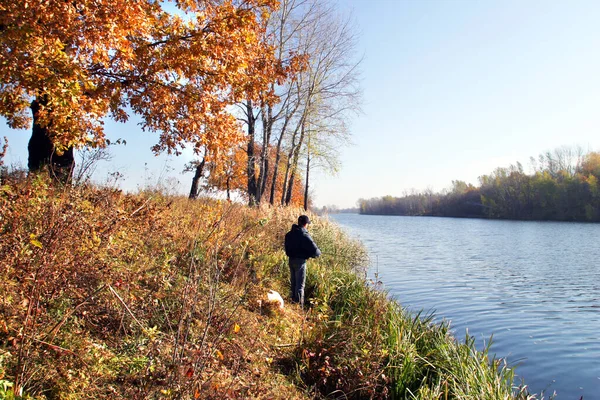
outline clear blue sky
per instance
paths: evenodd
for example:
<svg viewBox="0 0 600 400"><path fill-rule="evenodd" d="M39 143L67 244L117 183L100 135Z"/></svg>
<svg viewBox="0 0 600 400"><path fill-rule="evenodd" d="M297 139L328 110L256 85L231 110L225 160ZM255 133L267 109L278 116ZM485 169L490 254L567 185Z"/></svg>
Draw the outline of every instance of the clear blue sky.
<svg viewBox="0 0 600 400"><path fill-rule="evenodd" d="M580 145L590 150L600 150L600 1L525 1L425 0L401 1L337 0L342 14L352 12L360 32L359 52L364 54L363 73L364 102L363 114L353 120L351 127L354 145L341 150L342 171L333 178L316 171L313 190L317 205L337 204L342 207L353 206L358 198L390 195L401 196L404 190L444 189L455 179L476 183L478 176L520 160L527 167L529 157L565 145ZM157 136L142 133L134 124L123 125L108 123L111 138L127 138L128 146L114 150L115 158L104 170L118 169L126 175L125 188L134 188L147 178L152 182L164 168L166 157L154 158L149 151ZM9 159L26 165L28 132L17 132L0 125L0 136L8 136L11 146ZM181 191L187 191L192 176L179 174L190 155L168 161L173 176L181 181Z"/></svg>

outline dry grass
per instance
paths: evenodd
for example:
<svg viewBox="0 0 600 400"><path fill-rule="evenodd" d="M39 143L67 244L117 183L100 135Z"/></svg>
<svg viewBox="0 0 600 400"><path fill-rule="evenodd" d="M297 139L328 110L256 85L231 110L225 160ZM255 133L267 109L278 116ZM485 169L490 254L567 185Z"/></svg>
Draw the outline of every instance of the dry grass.
<svg viewBox="0 0 600 400"><path fill-rule="evenodd" d="M38 177L32 180L9 183L0 188L0 262L3 278L0 284L0 388L7 397L9 392L29 397L72 398L302 398L302 394L272 365L275 354L281 351L273 345L295 341L294 319L302 318L298 311L282 317L256 305L256 300L270 287L285 293L284 280L285 259L279 248L288 211L250 209L234 204L206 200L192 202L182 198L164 197L157 192L126 196L118 191L90 187L63 189L51 186L45 178Z"/></svg>
<svg viewBox="0 0 600 400"><path fill-rule="evenodd" d="M305 312L290 304L282 312L264 301L269 288L288 296L288 265L282 249L284 235L300 211L295 209L255 208L211 200L191 201L150 191L135 195L94 187L59 188L40 175L29 180L18 180L0 185L0 266L3 278L0 282L0 398L96 399L101 398L148 399L200 399L415 398L432 399L527 398L527 393L513 393L512 370L476 351L472 343L458 344L448 333L447 327L430 324L429 320L408 315L383 293L371 287L362 275L367 264L365 250L328 221L314 217L311 231L325 256L310 262L306 290L311 306Z"/></svg>

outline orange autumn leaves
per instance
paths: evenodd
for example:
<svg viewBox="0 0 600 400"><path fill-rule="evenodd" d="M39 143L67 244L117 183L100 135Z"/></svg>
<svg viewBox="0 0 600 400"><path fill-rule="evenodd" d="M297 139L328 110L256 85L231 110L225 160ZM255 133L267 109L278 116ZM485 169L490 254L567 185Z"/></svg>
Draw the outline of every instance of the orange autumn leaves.
<svg viewBox="0 0 600 400"><path fill-rule="evenodd" d="M47 127L54 143L59 149L71 146L100 146L105 145L104 118L110 117L118 121L126 121L132 111L141 116L143 129L161 133L154 151L178 152L186 145L198 150L205 149L217 159L226 156L232 148L243 140L243 133L239 124L228 111L229 106L243 99L274 101L271 91L272 83L283 79L298 66L299 59L293 59L285 65L274 57L274 48L266 41L265 20L277 3L272 0L217 1L199 0L176 1L177 12L167 12L162 3L146 0L102 0L73 2L34 0L0 0L0 113L13 128L27 128L31 123L29 107L32 100L39 97L45 99L39 114L39 122Z"/></svg>
<svg viewBox="0 0 600 400"><path fill-rule="evenodd" d="M47 2L27 0L19 2L1 0L0 5L0 24L2 28L0 39L0 80L7 83L0 88L0 112L13 128L26 128L30 123L29 104L32 99L38 97L48 97L47 105L40 110L40 122L50 127L56 143L64 146L89 141L102 143L103 137L101 118L110 111L111 106L118 107L118 79L110 79L99 74L102 69L116 73L119 69L126 70L135 63L136 41L126 38L137 37L138 42L151 37L153 26L157 23L155 6L143 1L123 0L100 2L92 7L87 2L75 3L52 1Z"/></svg>
<svg viewBox="0 0 600 400"><path fill-rule="evenodd" d="M246 168L248 161L248 156L246 151L240 147L229 153L219 161L210 161L208 165L209 173L207 180L208 186L226 192L229 199L231 192L236 191L247 196L247 187L248 177ZM294 179L294 186L292 193L290 204L296 206L300 206L303 204L304 188L302 180L300 176L296 175ZM277 200L282 197L284 176L279 173L275 183L275 189L274 193ZM270 168L266 182L265 193L270 193L271 187L273 180L274 168ZM271 165L275 163L277 149L270 147L267 156ZM279 171L284 170L288 160L285 155L280 155L279 164ZM260 147L255 144L255 154L260 153ZM258 175L261 171L254 171Z"/></svg>

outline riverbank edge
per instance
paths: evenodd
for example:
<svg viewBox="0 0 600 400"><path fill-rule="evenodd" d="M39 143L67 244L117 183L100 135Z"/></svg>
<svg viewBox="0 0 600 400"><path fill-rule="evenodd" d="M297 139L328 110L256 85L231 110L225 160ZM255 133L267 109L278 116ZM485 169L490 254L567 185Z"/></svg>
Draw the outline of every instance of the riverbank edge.
<svg viewBox="0 0 600 400"><path fill-rule="evenodd" d="M328 220L311 215L311 233L323 252L322 258L310 261L306 292L310 305L304 310L288 304L282 309L267 301L266 292L276 289L287 300L288 274L287 261L282 249L283 236L302 210L274 208L254 208L208 199L194 201L150 191L128 196L115 189L93 187L57 188L41 177L6 184L0 188L0 263L3 269L0 333L0 398L317 398L329 396L351 398L528 398L525 387L515 388L514 369L476 349L471 337L461 344L452 337L446 324L433 324L430 316L410 315L364 277L367 264L365 248Z"/></svg>

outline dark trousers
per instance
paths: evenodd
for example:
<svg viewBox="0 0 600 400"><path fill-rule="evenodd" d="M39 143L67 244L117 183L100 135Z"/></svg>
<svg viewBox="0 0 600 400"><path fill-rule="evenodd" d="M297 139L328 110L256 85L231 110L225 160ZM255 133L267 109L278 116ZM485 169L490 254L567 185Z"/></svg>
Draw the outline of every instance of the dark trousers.
<svg viewBox="0 0 600 400"><path fill-rule="evenodd" d="M291 291L291 295L292 301L296 302L303 306L304 302L304 292L306 273L306 260L300 259L290 258L289 261L290 271Z"/></svg>

